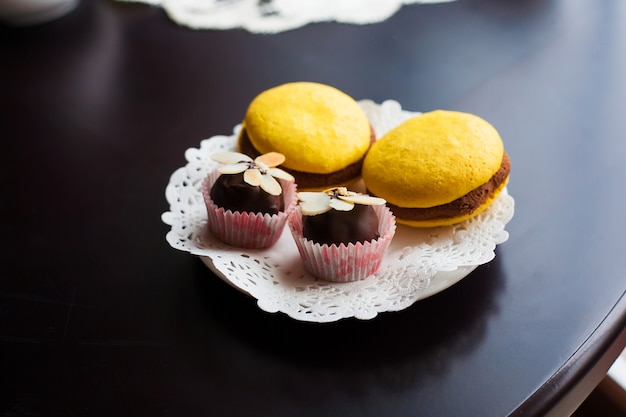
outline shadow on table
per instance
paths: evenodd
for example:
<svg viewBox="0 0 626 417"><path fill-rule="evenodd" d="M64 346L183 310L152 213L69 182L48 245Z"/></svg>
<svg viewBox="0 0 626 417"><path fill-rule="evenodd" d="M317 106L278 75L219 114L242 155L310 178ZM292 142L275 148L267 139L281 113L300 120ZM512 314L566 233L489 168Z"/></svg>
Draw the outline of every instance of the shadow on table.
<svg viewBox="0 0 626 417"><path fill-rule="evenodd" d="M421 301L402 311L381 314L372 320L345 319L338 322L322 324L296 321L281 313L269 314L259 309L254 299L237 291L213 275L198 260L197 273L187 302L187 312L179 329L197 366L207 366L213 372L222 366L225 377L240 375L253 379L255 374L268 378L288 381L298 374L305 375L309 383L342 384L350 379L350 389L355 389L354 380L367 385L380 384L392 390L414 385L420 378L445 373L456 357L461 357L476 348L483 341L489 318L498 313L498 294L506 283L497 257L491 263L480 267L458 284L441 293Z"/></svg>

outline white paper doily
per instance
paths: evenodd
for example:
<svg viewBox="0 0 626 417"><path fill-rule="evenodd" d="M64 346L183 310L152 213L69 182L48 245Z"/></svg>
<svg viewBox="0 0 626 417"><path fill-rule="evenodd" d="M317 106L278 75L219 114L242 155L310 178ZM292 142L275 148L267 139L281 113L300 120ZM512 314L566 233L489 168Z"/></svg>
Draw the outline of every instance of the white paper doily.
<svg viewBox="0 0 626 417"><path fill-rule="evenodd" d="M199 148L188 148L185 153L187 164L173 173L166 188L166 197L171 210L162 214L162 221L172 227L165 237L172 247L201 257L204 263L221 278L235 287L257 299L259 307L268 312L282 312L298 320L318 322L330 322L346 318L371 319L381 312L401 310L456 283L479 265L486 263L494 258L496 245L509 239L504 227L514 215L514 200L505 189L490 208L476 217L454 226L420 229L399 225L380 269L376 274L362 281L349 283L332 283L315 279L304 270L295 244L287 226L277 244L268 250L244 250L232 248L215 239L208 231L206 225L206 210L200 191L201 183L205 176L218 165L209 158L214 152L237 149L237 134L242 126L237 124L232 135L226 136L220 135L202 141ZM358 101L367 115L378 137L401 122L416 114L403 110L398 102L389 99L380 105L368 100Z"/></svg>
<svg viewBox="0 0 626 417"><path fill-rule="evenodd" d="M276 33L297 28L310 23L329 21L352 24L368 24L380 22L395 14L404 5L422 3L434 3L449 2L454 0L304 0L140 0L120 0L140 2L162 7L171 19L179 24L195 29L213 29L224 30L242 28L254 33Z"/></svg>

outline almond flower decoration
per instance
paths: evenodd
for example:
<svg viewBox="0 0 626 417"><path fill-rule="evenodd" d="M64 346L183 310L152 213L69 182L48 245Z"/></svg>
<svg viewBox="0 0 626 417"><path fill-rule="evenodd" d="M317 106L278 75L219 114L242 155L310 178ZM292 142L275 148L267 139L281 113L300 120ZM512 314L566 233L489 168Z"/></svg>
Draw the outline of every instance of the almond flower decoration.
<svg viewBox="0 0 626 417"><path fill-rule="evenodd" d="M238 174L243 172L244 176L244 181L251 186L258 186L271 195L280 195L282 191L280 184L276 178L288 181L294 181L294 177L285 171L276 167L285 161L285 156L276 152L272 152L264 154L254 159L244 154L236 152L220 152L212 155L212 160L226 165L217 168L221 174Z"/></svg>
<svg viewBox="0 0 626 417"><path fill-rule="evenodd" d="M332 209L340 211L351 211L355 204L370 205L381 205L387 203L384 199L350 191L345 187L337 187L318 192L298 192L297 196L301 203L301 212L305 215L315 215L324 213Z"/></svg>

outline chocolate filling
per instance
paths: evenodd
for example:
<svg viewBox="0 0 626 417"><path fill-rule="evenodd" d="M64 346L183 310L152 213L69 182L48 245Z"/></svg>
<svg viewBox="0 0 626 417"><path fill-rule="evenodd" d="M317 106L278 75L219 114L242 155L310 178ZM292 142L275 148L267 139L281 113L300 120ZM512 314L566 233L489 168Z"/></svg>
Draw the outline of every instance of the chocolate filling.
<svg viewBox="0 0 626 417"><path fill-rule="evenodd" d="M471 214L487 200L507 179L510 171L510 161L508 156L505 151L500 167L496 173L491 177L489 181L450 203L426 208L415 208L401 207L388 203L387 204L391 210L398 218L408 220L420 221L444 219L458 217Z"/></svg>
<svg viewBox="0 0 626 417"><path fill-rule="evenodd" d="M297 184L300 189L313 188L326 188L347 182L360 176L366 152L360 160L340 170L326 174L321 174L298 171L281 166L281 168L294 176ZM242 128L239 138L239 146L241 152L255 159L260 154L251 142L245 128ZM370 146L375 142L376 138L373 127L370 126Z"/></svg>

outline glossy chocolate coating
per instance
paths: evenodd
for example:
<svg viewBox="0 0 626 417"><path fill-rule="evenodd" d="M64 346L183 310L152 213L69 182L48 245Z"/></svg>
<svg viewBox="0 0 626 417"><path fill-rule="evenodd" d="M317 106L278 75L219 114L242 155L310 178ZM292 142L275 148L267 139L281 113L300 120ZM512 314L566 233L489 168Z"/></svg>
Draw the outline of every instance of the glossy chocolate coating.
<svg viewBox="0 0 626 417"><path fill-rule="evenodd" d="M274 196L267 193L258 186L253 186L246 183L243 178L243 173L238 174L224 174L220 175L213 185L210 191L210 196L213 201L218 207L222 207L227 210L243 212L276 214L280 211L284 210L284 202L283 195Z"/></svg>
<svg viewBox="0 0 626 417"><path fill-rule="evenodd" d="M338 211L333 209L321 214L310 216L303 216L303 235L308 239L321 244L344 244L369 241L379 237L378 228L378 218L373 208L374 207L356 204L352 210L348 211Z"/></svg>

